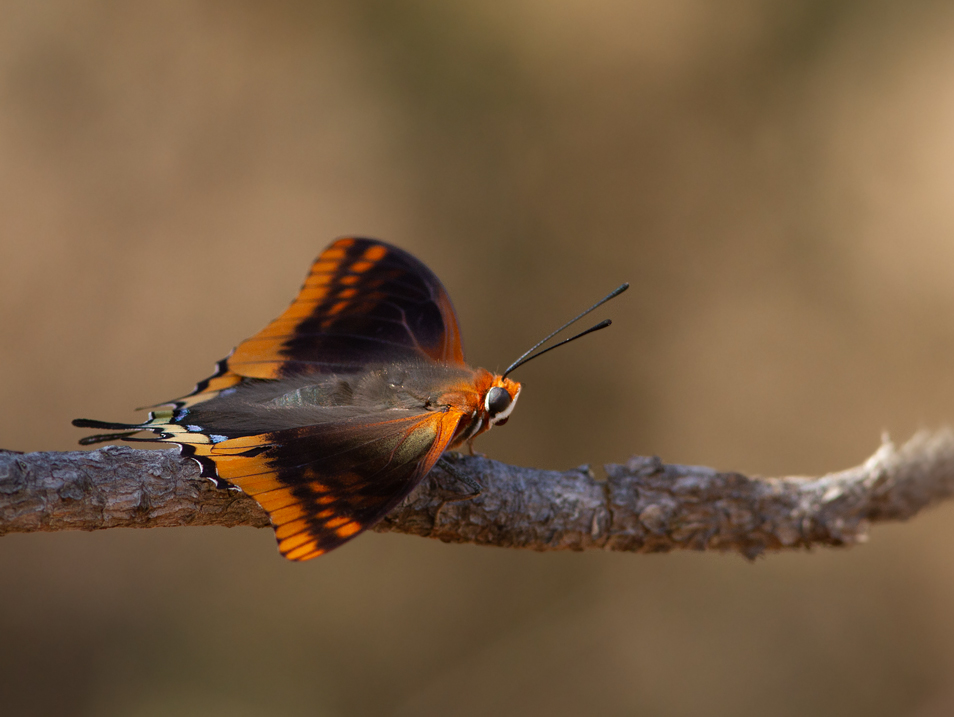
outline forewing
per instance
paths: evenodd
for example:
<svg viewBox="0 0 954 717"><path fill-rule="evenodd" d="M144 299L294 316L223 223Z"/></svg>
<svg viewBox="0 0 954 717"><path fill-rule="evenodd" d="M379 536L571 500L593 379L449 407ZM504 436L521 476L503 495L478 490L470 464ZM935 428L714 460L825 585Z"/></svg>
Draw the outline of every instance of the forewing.
<svg viewBox="0 0 954 717"><path fill-rule="evenodd" d="M446 291L437 277L421 262L403 250L381 241L358 238L343 238L333 243L316 260L297 298L284 313L256 335L240 344L226 362L228 371L248 378L277 378L305 373L354 371L369 364L424 359L454 364L463 364L460 331L454 310Z"/></svg>
<svg viewBox="0 0 954 717"><path fill-rule="evenodd" d="M453 437L462 413L452 410L442 412L395 410L274 432L230 438L177 431L173 440L184 444L184 451L254 498L270 514L282 555L293 560L306 560L333 549L379 521L410 492L439 459Z"/></svg>
<svg viewBox="0 0 954 717"><path fill-rule="evenodd" d="M386 364L422 358L454 365L464 365L459 325L450 298L438 278L419 260L397 247L377 240L345 237L331 244L315 261L294 303L279 317L253 337L241 343L229 357L217 363L215 374L197 384L190 394L160 406L189 407L212 399L249 379L276 378L310 373L359 372L370 364Z"/></svg>

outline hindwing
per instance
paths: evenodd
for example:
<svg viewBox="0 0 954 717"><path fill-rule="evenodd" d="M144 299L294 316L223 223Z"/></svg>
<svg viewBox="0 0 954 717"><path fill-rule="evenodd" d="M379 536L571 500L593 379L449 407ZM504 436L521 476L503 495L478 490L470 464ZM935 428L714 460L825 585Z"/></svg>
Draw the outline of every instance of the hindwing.
<svg viewBox="0 0 954 717"><path fill-rule="evenodd" d="M234 438L215 443L187 444L187 453L200 460L204 467L214 465L217 476L242 489L267 511L273 524L281 553L291 560L308 560L340 545L380 520L397 505L435 464L452 439L461 416L459 412L391 411L296 428Z"/></svg>

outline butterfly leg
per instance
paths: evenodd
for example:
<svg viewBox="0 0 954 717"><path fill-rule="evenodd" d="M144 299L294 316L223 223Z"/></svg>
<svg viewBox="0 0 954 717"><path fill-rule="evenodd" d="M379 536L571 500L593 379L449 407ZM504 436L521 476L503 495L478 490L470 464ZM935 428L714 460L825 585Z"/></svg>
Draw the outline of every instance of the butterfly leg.
<svg viewBox="0 0 954 717"><path fill-rule="evenodd" d="M439 459L438 463L440 467L460 484L467 488L469 492L465 493L455 490L450 490L446 485L442 485L441 488L451 494L457 496L446 501L447 502L453 502L461 500L469 500L478 497L482 492L482 487L478 482L468 476L461 473L454 467L450 459L445 455Z"/></svg>
<svg viewBox="0 0 954 717"><path fill-rule="evenodd" d="M474 437L467 440L468 451L470 456L474 456L485 457L485 454L474 451L474 441L476 437Z"/></svg>

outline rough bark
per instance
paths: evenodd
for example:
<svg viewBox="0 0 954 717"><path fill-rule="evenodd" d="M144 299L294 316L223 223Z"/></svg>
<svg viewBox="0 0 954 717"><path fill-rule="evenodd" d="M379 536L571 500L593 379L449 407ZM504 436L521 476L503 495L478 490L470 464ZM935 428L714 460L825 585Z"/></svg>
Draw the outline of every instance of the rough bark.
<svg viewBox="0 0 954 717"><path fill-rule="evenodd" d="M450 472L441 463L407 499L373 529L432 537L445 541L545 550L603 549L636 552L660 552L678 549L735 551L751 558L765 551L825 545L847 545L864 540L871 522L905 519L954 494L954 434L948 431L919 434L899 449L887 440L865 464L818 478L760 478L695 466L668 465L653 457L634 457L624 465L606 465L607 481L597 480L586 467L560 472L515 467L480 457L449 456ZM193 460L180 458L177 450L141 450L113 445L96 451L22 454L0 451L0 533L198 525L267 527L269 518L255 502L239 491L218 489L200 476ZM483 487L480 497L462 501L453 486L462 477L476 480Z"/></svg>

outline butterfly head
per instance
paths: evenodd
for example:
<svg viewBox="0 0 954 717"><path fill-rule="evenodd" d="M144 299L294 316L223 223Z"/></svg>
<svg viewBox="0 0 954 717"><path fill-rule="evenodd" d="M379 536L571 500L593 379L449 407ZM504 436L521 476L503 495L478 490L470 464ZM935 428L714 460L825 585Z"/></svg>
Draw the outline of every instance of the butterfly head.
<svg viewBox="0 0 954 717"><path fill-rule="evenodd" d="M464 416L451 447L456 447L465 442L469 442L494 426L506 423L515 405L521 389L521 384L512 380L492 373L484 369L476 369L473 383L458 385L442 397L442 402L457 408Z"/></svg>

